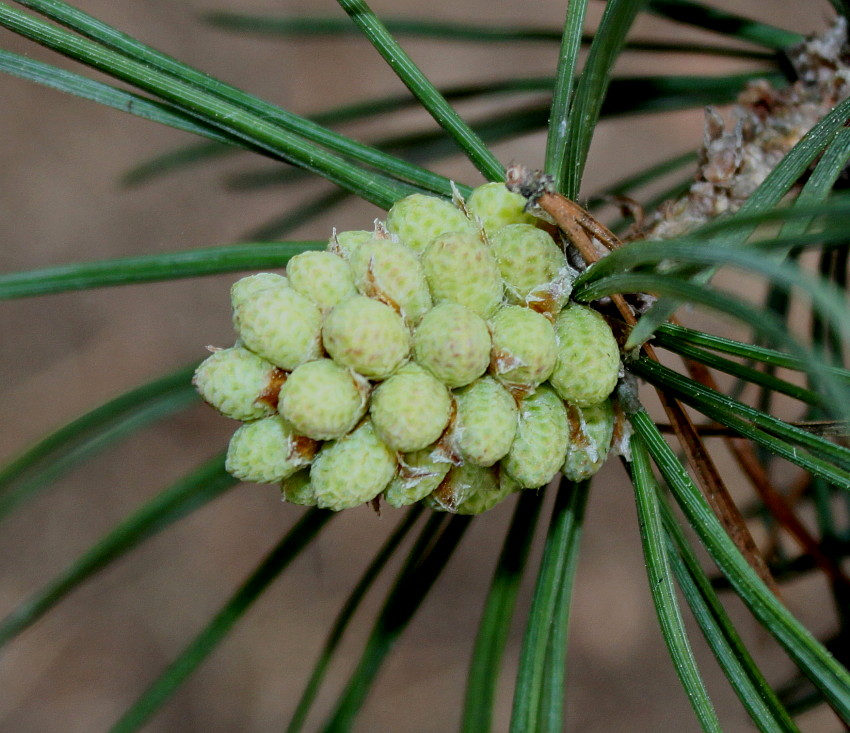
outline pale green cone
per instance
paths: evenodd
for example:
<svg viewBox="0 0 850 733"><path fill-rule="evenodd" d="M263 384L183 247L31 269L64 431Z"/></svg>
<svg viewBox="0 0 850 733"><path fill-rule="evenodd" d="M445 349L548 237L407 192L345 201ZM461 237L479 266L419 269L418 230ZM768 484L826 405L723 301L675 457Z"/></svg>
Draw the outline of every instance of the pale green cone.
<svg viewBox="0 0 850 733"><path fill-rule="evenodd" d="M371 418L378 435L394 450L406 453L421 450L437 440L443 432L449 421L451 409L451 398L445 385L415 363L408 363L400 368L391 376L376 388L372 396L370 411Z"/></svg>
<svg viewBox="0 0 850 733"><path fill-rule="evenodd" d="M239 345L216 351L199 365L193 377L193 384L203 399L225 416L242 421L256 420L274 413L278 402L278 392L285 373L273 364Z"/></svg>
<svg viewBox="0 0 850 733"><path fill-rule="evenodd" d="M302 469L288 477L283 479L281 483L281 496L283 501L302 506L316 506L316 497L315 492L310 481L310 469Z"/></svg>
<svg viewBox="0 0 850 733"><path fill-rule="evenodd" d="M567 404L567 408L570 431L570 439L562 472L567 479L574 481L581 481L592 477L604 464L611 446L614 428L615 416L613 407L609 399L599 404L583 407Z"/></svg>
<svg viewBox="0 0 850 733"><path fill-rule="evenodd" d="M620 370L620 357L617 342L610 328L602 316L590 307L572 304L562 310L555 322L555 328L558 339L558 357L550 382L562 399L582 407L600 403L610 395L616 385Z"/></svg>
<svg viewBox="0 0 850 733"><path fill-rule="evenodd" d="M269 288L288 287L290 284L287 277L273 273L263 272L241 278L232 285L230 290L232 307L234 310L247 298L256 293Z"/></svg>
<svg viewBox="0 0 850 733"><path fill-rule="evenodd" d="M349 260L356 288L363 294L389 305L401 315L408 324L415 325L432 306L431 296L422 266L415 252L409 246L387 239L372 239L360 244Z"/></svg>
<svg viewBox="0 0 850 733"><path fill-rule="evenodd" d="M329 240L328 245L328 251L333 253L347 260L352 256L354 252L361 244L374 238L375 234L371 231L361 230L357 230L338 232L335 229L333 234Z"/></svg>
<svg viewBox="0 0 850 733"><path fill-rule="evenodd" d="M387 229L415 251L422 253L434 238L446 232L461 231L476 232L477 227L451 202L437 197L420 194L414 194L398 200L390 209L386 219Z"/></svg>
<svg viewBox="0 0 850 733"><path fill-rule="evenodd" d="M370 379L381 380L387 378L407 357L410 351L410 335L401 317L389 306L362 295L356 295L340 303L329 313L324 322L323 337L325 349L336 362L351 368Z"/></svg>
<svg viewBox="0 0 850 733"><path fill-rule="evenodd" d="M422 501L425 505L437 511L444 511L456 513L466 500L479 493L486 494L499 491L498 475L495 469L485 468L467 462L457 466L452 466L445 478L435 490Z"/></svg>
<svg viewBox="0 0 850 733"><path fill-rule="evenodd" d="M509 301L515 304L528 306L540 311L556 313L564 304L570 293L572 271L568 266L564 253L548 233L529 224L512 224L497 230L490 238L493 253L505 284L505 292Z"/></svg>
<svg viewBox="0 0 850 733"><path fill-rule="evenodd" d="M489 247L483 243L478 234L466 232L449 232L435 238L422 255L422 262L434 303L451 302L461 304L485 319L491 317L502 304L503 296L503 286L498 267Z"/></svg>
<svg viewBox="0 0 850 733"><path fill-rule="evenodd" d="M520 488L519 484L508 476L504 471L489 469L489 475L485 475L484 479L478 483L462 502L457 506L456 513L464 515L475 515L480 514L493 508L503 501Z"/></svg>
<svg viewBox="0 0 850 733"><path fill-rule="evenodd" d="M452 434L452 440L456 449L465 460L480 466L491 466L506 455L510 449L517 431L518 409L514 397L492 377L482 377L466 387L455 392L457 415Z"/></svg>
<svg viewBox="0 0 850 733"><path fill-rule="evenodd" d="M385 489L396 472L397 464L395 452L377 436L370 420L366 420L356 429L342 439L324 444L314 462L310 474L310 479L316 494L317 506L335 511L354 507L372 500Z"/></svg>
<svg viewBox="0 0 850 733"><path fill-rule="evenodd" d="M318 447L317 442L296 434L292 426L279 416L272 416L259 420L244 424L233 434L228 448L225 467L229 473L240 480L261 483L277 483L312 461Z"/></svg>
<svg viewBox="0 0 850 733"><path fill-rule="evenodd" d="M325 440L341 438L353 428L365 412L370 388L367 379L329 359L320 359L300 365L289 376L281 389L278 406L280 413L295 426L300 433L316 440Z"/></svg>
<svg viewBox="0 0 850 733"><path fill-rule="evenodd" d="M234 312L234 323L241 339L246 347L285 370L291 370L300 364L321 357L321 340L322 316L317 306L307 298L290 287L280 287L261 290L242 300Z"/></svg>
<svg viewBox="0 0 850 733"><path fill-rule="evenodd" d="M488 236L492 234L498 229L507 225L520 223L532 225L537 221L535 217L525 211L526 199L521 195L508 191L504 183L498 182L491 182L478 187L473 190L466 202L469 212L480 221Z"/></svg>
<svg viewBox="0 0 850 733"><path fill-rule="evenodd" d="M341 301L356 293L351 272L347 262L339 256L327 251L307 251L292 257L287 265L287 272L291 287L310 299L325 314Z"/></svg>
<svg viewBox="0 0 850 733"><path fill-rule="evenodd" d="M438 487L450 469L452 464L442 459L432 445L424 449L411 453L404 454L399 457L399 469L385 490L383 495L388 504L397 508L410 505L424 498ZM435 456L441 459L436 460Z"/></svg>
<svg viewBox="0 0 850 733"><path fill-rule="evenodd" d="M460 387L470 383L485 372L489 363L491 347L490 333L484 320L469 309L455 303L445 303L435 307L425 315L414 333L413 346L415 361L451 388Z"/></svg>
<svg viewBox="0 0 850 733"><path fill-rule="evenodd" d="M531 392L551 375L557 359L557 342L554 328L549 320L539 313L519 306L506 306L499 310L490 322L492 341L490 371L502 382L512 388L518 388L522 391Z"/></svg>
<svg viewBox="0 0 850 733"><path fill-rule="evenodd" d="M535 488L547 484L556 474L563 464L569 437L569 430L566 408L557 394L548 385L541 385L535 392L522 400L516 436L509 452L502 460L501 467L524 488Z"/></svg>

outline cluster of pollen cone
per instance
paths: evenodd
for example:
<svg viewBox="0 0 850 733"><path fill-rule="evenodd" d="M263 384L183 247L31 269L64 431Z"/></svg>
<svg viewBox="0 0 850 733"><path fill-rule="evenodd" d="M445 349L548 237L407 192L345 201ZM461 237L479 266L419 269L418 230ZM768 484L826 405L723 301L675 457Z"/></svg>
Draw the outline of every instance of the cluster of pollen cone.
<svg viewBox="0 0 850 733"><path fill-rule="evenodd" d="M398 201L372 231L334 232L326 251L308 251L291 258L284 275L263 272L236 281L231 292L237 344L216 351L199 366L193 382L203 398L223 414L243 422L229 442L227 471L245 481L280 484L285 501L337 510L380 500L398 508L421 500L434 509L469 514L487 510L516 490L544 486L560 471L571 480L587 479L601 467L611 446L615 412L609 399L620 374L619 348L608 325L595 310L569 301L573 275L562 249L524 208L525 200L496 182L476 188L465 203L416 194Z"/></svg>

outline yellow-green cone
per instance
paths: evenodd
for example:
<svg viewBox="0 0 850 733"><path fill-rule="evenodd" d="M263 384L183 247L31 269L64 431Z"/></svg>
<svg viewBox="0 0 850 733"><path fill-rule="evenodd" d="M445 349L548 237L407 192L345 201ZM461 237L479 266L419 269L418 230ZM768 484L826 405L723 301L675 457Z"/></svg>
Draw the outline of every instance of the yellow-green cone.
<svg viewBox="0 0 850 733"><path fill-rule="evenodd" d="M451 202L437 197L420 194L414 194L398 200L388 212L386 223L388 230L395 235L404 243L421 254L434 238L446 232L465 231L472 233L476 232L476 226Z"/></svg>
<svg viewBox="0 0 850 733"><path fill-rule="evenodd" d="M410 505L424 498L438 487L450 469L451 464L442 460L438 461L434 459L434 446L430 446L422 450L400 456L398 471L385 490L383 495L388 504L397 508Z"/></svg>
<svg viewBox="0 0 850 733"><path fill-rule="evenodd" d="M315 492L310 481L310 469L302 469L281 481L281 492L282 500L291 503L302 506L316 506L316 500Z"/></svg>
<svg viewBox="0 0 850 733"><path fill-rule="evenodd" d="M450 388L460 387L470 383L485 372L489 363L491 347L490 333L484 320L469 309L455 303L444 303L433 308L422 320L413 336L414 360Z"/></svg>
<svg viewBox="0 0 850 733"><path fill-rule="evenodd" d="M360 244L349 260L357 289L363 294L389 305L401 315L408 324L415 325L432 306L432 301L422 266L414 251L406 245L387 239L371 239Z"/></svg>
<svg viewBox="0 0 850 733"><path fill-rule="evenodd" d="M480 221L488 236L506 225L519 223L533 225L536 221L535 217L525 211L527 200L521 195L508 191L504 183L498 182L491 182L478 187L473 190L466 202L469 212Z"/></svg>
<svg viewBox="0 0 850 733"><path fill-rule="evenodd" d="M193 384L203 399L225 416L242 421L256 420L274 413L278 402L278 392L285 373L274 365L243 347L237 346L216 351L199 365L193 377Z"/></svg>
<svg viewBox="0 0 850 733"><path fill-rule="evenodd" d="M244 481L260 483L276 483L291 475L300 468L310 463L314 456L317 448L316 442L297 435L291 425L278 416L272 416L267 418L244 424L234 433L229 444L225 466L227 471L235 477Z"/></svg>
<svg viewBox="0 0 850 733"><path fill-rule="evenodd" d="M371 240L374 236L374 232L363 230L351 230L353 231L334 232L333 236L329 240L328 247L328 251L333 253L347 260L351 257L356 249L364 242Z"/></svg>
<svg viewBox="0 0 850 733"><path fill-rule="evenodd" d="M255 293L269 288L286 287L290 285L288 278L279 274L264 272L244 277L234 283L231 287L231 303L234 310L247 298Z"/></svg>
<svg viewBox="0 0 850 733"><path fill-rule="evenodd" d="M504 471L490 471L483 480L477 483L473 489L457 507L456 514L475 515L488 511L503 501L520 488L519 484L508 476Z"/></svg>
<svg viewBox="0 0 850 733"><path fill-rule="evenodd" d="M435 303L450 302L461 304L485 319L491 317L502 304L503 286L498 267L489 247L483 243L478 234L466 232L450 232L435 238L422 255L422 262L433 299Z"/></svg>
<svg viewBox="0 0 850 733"><path fill-rule="evenodd" d="M291 370L300 364L318 358L321 354L321 340L322 316L317 306L306 297L290 287L274 287L261 290L242 300L234 311L234 323L241 339L247 348L285 370Z"/></svg>
<svg viewBox="0 0 850 733"><path fill-rule="evenodd" d="M604 464L611 446L615 420L614 409L609 399L599 404L581 408L568 403L567 407L570 430L570 438L565 461L561 471L565 477L574 481L586 480L595 474Z"/></svg>
<svg viewBox="0 0 850 733"><path fill-rule="evenodd" d="M511 388L517 388L521 391L530 392L551 376L557 357L557 344L555 331L550 321L540 313L518 306L506 306L498 311L490 322L493 344L492 348L490 370L498 379Z"/></svg>
<svg viewBox="0 0 850 733"><path fill-rule="evenodd" d="M362 295L356 295L340 303L329 313L324 322L323 339L325 348L335 362L351 368L370 379L381 380L387 378L408 356L410 349L410 335L401 317L389 306Z"/></svg>
<svg viewBox="0 0 850 733"><path fill-rule="evenodd" d="M492 377L483 377L455 393L457 416L452 435L452 439L456 449L465 460L480 466L491 466L506 455L510 449L517 431L518 409L514 397Z"/></svg>
<svg viewBox="0 0 850 733"><path fill-rule="evenodd" d="M443 432L450 418L451 399L446 386L418 365L412 362L403 366L376 388L372 396L370 411L371 418L378 435L394 450L406 453L421 450L437 440Z"/></svg>
<svg viewBox="0 0 850 733"><path fill-rule="evenodd" d="M610 328L601 315L591 308L576 304L572 304L562 310L555 322L555 328L558 339L558 357L550 382L562 399L582 407L600 403L610 395L616 385L620 369L620 357L617 342Z"/></svg>
<svg viewBox="0 0 850 733"><path fill-rule="evenodd" d="M340 257L327 251L307 251L297 255L290 260L287 266L287 272L291 287L308 298L319 307L320 311L325 314L341 301L355 294L354 282L347 262Z"/></svg>
<svg viewBox="0 0 850 733"><path fill-rule="evenodd" d="M565 255L549 234L542 230L527 224L512 224L497 230L490 238L494 256L505 284L506 299L515 304L525 305L547 313L556 313L564 304L569 295L571 279L567 276L572 272L568 266Z"/></svg>
<svg viewBox="0 0 850 733"><path fill-rule="evenodd" d="M485 497L493 493L499 493L498 475L495 469L481 467L467 462L458 466L453 466L439 486L424 500L425 505L439 511L458 513L461 506L472 497L478 495ZM469 511L465 513L476 513Z"/></svg>
<svg viewBox="0 0 850 733"><path fill-rule="evenodd" d="M279 411L302 434L317 440L325 440L341 438L350 431L365 413L369 391L369 385L366 379L329 359L320 359L298 366L289 376L281 389L278 406Z"/></svg>
<svg viewBox="0 0 850 733"><path fill-rule="evenodd" d="M378 437L370 420L366 420L356 429L338 441L332 441L324 444L316 457L310 472L310 479L316 495L317 506L335 511L354 507L370 501L383 491L396 472L397 464L395 452Z"/></svg>
<svg viewBox="0 0 850 733"><path fill-rule="evenodd" d="M557 394L548 385L541 385L533 394L522 400L516 437L507 456L501 461L501 467L524 488L535 488L547 484L559 470L564 462L569 436L569 430L565 406Z"/></svg>

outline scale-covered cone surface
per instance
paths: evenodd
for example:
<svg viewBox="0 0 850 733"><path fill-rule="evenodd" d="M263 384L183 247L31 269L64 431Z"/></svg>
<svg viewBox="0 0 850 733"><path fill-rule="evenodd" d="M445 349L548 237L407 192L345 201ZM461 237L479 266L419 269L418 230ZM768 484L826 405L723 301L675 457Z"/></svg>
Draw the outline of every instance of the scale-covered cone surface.
<svg viewBox="0 0 850 733"><path fill-rule="evenodd" d="M533 215L525 211L526 199L518 194L509 191L503 182L492 182L475 188L466 203L470 213L479 220L488 236L492 235L499 229L510 224L526 224L533 225L536 220Z"/></svg>
<svg viewBox="0 0 850 733"><path fill-rule="evenodd" d="M491 466L506 455L510 449L516 433L518 416L518 410L515 399L504 387L491 377L482 377L466 387L457 391L455 395L457 414L454 430L454 441L457 449L463 459L480 466Z"/></svg>
<svg viewBox="0 0 850 733"><path fill-rule="evenodd" d="M433 304L423 269L414 251L406 245L387 239L371 239L360 244L350 257L350 263L357 289L363 294L387 304L402 316L408 324L417 324Z"/></svg>
<svg viewBox="0 0 850 733"><path fill-rule="evenodd" d="M566 410L563 402L550 387L542 385L531 395L522 399L516 437L507 456L502 463L503 469L524 488L536 488L547 484L556 474L563 463L569 437L569 430Z"/></svg>
<svg viewBox="0 0 850 733"><path fill-rule="evenodd" d="M434 376L452 388L464 386L486 372L490 360L491 338L486 323L482 318L463 306L455 303L445 303L435 307L424 318L414 333L413 344L415 360Z"/></svg>
<svg viewBox="0 0 850 733"><path fill-rule="evenodd" d="M331 357L338 363L351 368L370 379L385 379L407 358L410 348L410 335L401 317L388 305L361 295L354 295L336 306L325 319L323 333L324 346Z"/></svg>
<svg viewBox="0 0 850 733"><path fill-rule="evenodd" d="M492 472L483 480L478 482L457 507L456 513L466 515L476 515L487 511L506 499L513 493L521 488L518 483L514 480L504 471Z"/></svg>
<svg viewBox="0 0 850 733"><path fill-rule="evenodd" d="M360 426L340 440L326 443L319 452L310 471L311 482L316 496L317 506L336 511L357 506L373 499L388 485L397 469L396 454L378 437L370 420L366 420Z"/></svg>
<svg viewBox="0 0 850 733"><path fill-rule="evenodd" d="M235 477L245 481L261 483L277 483L313 460L317 446L316 442L298 436L292 426L279 416L273 416L243 424L232 436L226 458L226 469Z"/></svg>
<svg viewBox="0 0 850 733"><path fill-rule="evenodd" d="M317 440L338 439L348 433L365 413L369 389L368 380L329 359L320 359L300 365L290 374L280 391L278 410L301 434Z"/></svg>
<svg viewBox="0 0 850 733"><path fill-rule="evenodd" d="M550 380L554 388L565 401L581 406L593 405L601 402L609 396L616 385L620 369L619 349L614 335L602 316L594 310L586 306L572 304L562 310L554 324L558 341L558 358Z"/></svg>
<svg viewBox="0 0 850 733"><path fill-rule="evenodd" d="M311 300L323 314L328 312L337 304L355 293L354 283L351 271L346 261L336 255L326 251L308 251L297 255L291 259L287 265L287 272L291 287Z"/></svg>
<svg viewBox="0 0 850 733"><path fill-rule="evenodd" d="M284 501L338 511L370 502L402 507L420 501L435 510L471 514L483 513L519 489L543 486L560 470L573 481L589 477L603 465L612 441L613 412L609 399L621 372L619 348L604 318L592 308L568 302L575 275L558 243L525 210L524 201L497 182L475 188L467 202L417 194L399 200L389 212L386 225L376 221L372 230L333 232L326 251L307 251L290 259L286 275L262 272L236 281L231 292L238 345L213 354L198 369L193 382L204 399L225 415L245 422L232 437L227 469L244 480L279 483Z"/></svg>
<svg viewBox="0 0 850 733"><path fill-rule="evenodd" d="M492 336L491 372L506 385L531 391L548 378L554 369L557 357L557 343L555 331L550 321L540 313L518 306L505 306L490 321Z"/></svg>
<svg viewBox="0 0 850 733"><path fill-rule="evenodd" d="M489 248L476 233L460 232L449 232L434 239L422 255L422 262L433 298L436 303L451 302L463 305L485 319L493 315L502 303L503 287L497 264Z"/></svg>
<svg viewBox="0 0 850 733"><path fill-rule="evenodd" d="M575 481L585 480L593 476L604 464L611 446L615 421L615 412L609 399L601 403L585 407L578 407L574 405L567 405L570 433L570 439L562 472L566 478Z"/></svg>
<svg viewBox="0 0 850 733"><path fill-rule="evenodd" d="M390 208L386 221L388 230L406 244L418 252L423 252L434 238L446 232L464 231L476 234L476 227L458 208L448 201L432 196L413 194L398 201Z"/></svg>
<svg viewBox="0 0 850 733"><path fill-rule="evenodd" d="M415 363L408 363L379 385L372 396L370 411L372 421L379 436L393 449L405 453L421 450L439 438L449 421L451 408L451 398L445 385Z"/></svg>
<svg viewBox="0 0 850 733"><path fill-rule="evenodd" d="M199 365L193 377L193 384L203 399L225 416L242 421L254 420L273 414L277 404L277 392L284 373L273 364L242 347L237 346L216 351Z"/></svg>
<svg viewBox="0 0 850 733"><path fill-rule="evenodd" d="M317 306L310 300L290 287L270 287L258 291L241 300L234 312L234 322L240 337L247 348L285 370L291 370L300 364L319 357L321 353L321 343L322 315Z"/></svg>
<svg viewBox="0 0 850 733"><path fill-rule="evenodd" d="M498 230L491 236L491 243L500 273L505 282L505 289L508 299L519 305L525 305L534 292L557 280L568 267L565 255L549 234L529 224L512 224Z"/></svg>
<svg viewBox="0 0 850 733"><path fill-rule="evenodd" d="M391 506L398 508L412 504L423 499L438 487L453 465L446 461L432 445L422 450L400 456L398 471L382 495Z"/></svg>
<svg viewBox="0 0 850 733"><path fill-rule="evenodd" d="M288 287L290 283L287 277L273 273L263 272L242 278L234 283L231 288L231 303L234 311L245 299L258 292L269 288L282 287Z"/></svg>
<svg viewBox="0 0 850 733"><path fill-rule="evenodd" d="M301 469L281 481L281 500L301 506L316 506L316 496L310 480L310 469Z"/></svg>

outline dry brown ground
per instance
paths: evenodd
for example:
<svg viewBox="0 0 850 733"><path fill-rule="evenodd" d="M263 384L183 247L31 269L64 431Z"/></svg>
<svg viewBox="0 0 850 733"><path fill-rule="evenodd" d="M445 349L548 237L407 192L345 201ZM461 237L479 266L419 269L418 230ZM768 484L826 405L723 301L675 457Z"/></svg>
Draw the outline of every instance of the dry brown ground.
<svg viewBox="0 0 850 733"><path fill-rule="evenodd" d="M116 183L133 164L189 140L183 134L4 76L0 83L0 270L11 271L58 263L225 244L299 201L310 201L318 186L233 194L221 185L227 175L267 165L242 158L182 171L156 183L127 190ZM0 653L0 731L11 733L104 731L197 631L301 512L280 503L272 487L241 487L150 542L82 588ZM203 356L203 345L231 342L227 292L230 276L39 298L0 304L1 456L6 458L47 431L142 381ZM147 731L260 732L282 730L328 627L354 581L400 515L388 510L379 520L366 508L343 513L296 562L148 727ZM610 465L595 483L588 514L571 631L569 706L570 729L584 731L696 731L696 724L663 648L646 588L631 496L620 466ZM223 446L233 425L199 406L141 433L69 474L4 524L0 533L0 616L10 610L147 498ZM366 43L352 39L275 42L219 32L198 22L197 13L226 5L203 0L79 1L81 7L195 65L301 113L399 89L399 85ZM358 723L358 732L439 733L455 729L474 630L511 503L476 520L457 556L391 657ZM701 141L701 113L696 111L603 124L595 141L586 190L636 169L657 155L691 149ZM478 46L407 41L412 54L439 84L552 71L557 48L543 44ZM499 23L559 24L565 3L509 0L421 3L383 0L376 10ZM801 31L820 29L829 13L828 3L749 2L726 4ZM381 595L373 594L345 642L318 705L326 711L355 661ZM835 623L817 578L788 589L788 603L816 632L827 633ZM333 225L343 229L367 227L377 210L353 202L296 230L294 238L325 238ZM697 644L726 731L752 729L704 648ZM784 658L737 604L731 608L772 680L781 681L790 669ZM498 146L498 156L534 165L542 162L542 138L537 134ZM339 13L332 1L271 3L254 0L237 4L243 10ZM498 730L507 730L512 679L521 631L514 629L498 707ZM477 178L456 160L439 163L439 171L473 182ZM408 114L370 127L370 132L396 130L422 117ZM837 730L828 714L814 713L804 720L808 730ZM706 71L702 58L668 62L672 72ZM3 33L1 45L47 59L47 54ZM746 500L748 489L736 482L736 495Z"/></svg>

